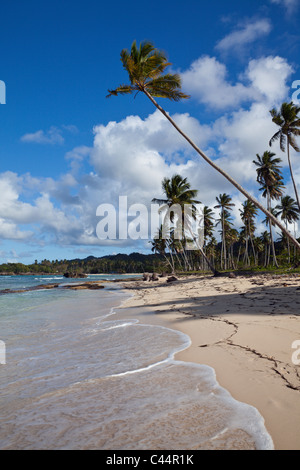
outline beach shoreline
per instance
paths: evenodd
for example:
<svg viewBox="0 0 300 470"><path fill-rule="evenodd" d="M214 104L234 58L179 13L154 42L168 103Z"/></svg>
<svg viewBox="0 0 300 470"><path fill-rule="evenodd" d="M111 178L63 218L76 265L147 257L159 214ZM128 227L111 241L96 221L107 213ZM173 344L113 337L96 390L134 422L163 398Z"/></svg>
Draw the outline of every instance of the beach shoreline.
<svg viewBox="0 0 300 470"><path fill-rule="evenodd" d="M116 311L117 318L137 318L141 323L159 325L180 331L191 338L191 346L175 355L176 360L208 365L214 369L219 385L224 388L238 401L254 406L264 418L266 428L273 439L275 450L300 450L300 366L293 364L292 356L295 351L292 346L295 341L300 340L299 305L300 276L292 274L279 276L271 275L240 276L234 277L191 276L181 277L175 282L168 283L165 278L150 282L139 280L120 282L124 290L130 290L133 296L126 300Z"/></svg>

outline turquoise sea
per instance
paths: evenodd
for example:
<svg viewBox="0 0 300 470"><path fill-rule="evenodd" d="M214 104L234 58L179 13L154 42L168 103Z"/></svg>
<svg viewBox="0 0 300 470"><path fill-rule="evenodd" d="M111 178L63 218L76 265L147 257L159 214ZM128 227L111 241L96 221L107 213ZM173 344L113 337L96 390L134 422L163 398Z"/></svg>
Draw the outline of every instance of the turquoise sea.
<svg viewBox="0 0 300 470"><path fill-rule="evenodd" d="M0 295L0 340L4 342L6 351L5 364L0 364L0 414L2 422L0 430L0 449L121 449L126 450L159 449L163 450L182 449L273 449L272 440L265 428L263 419L255 408L233 400L229 393L217 384L213 369L205 366L173 360L175 353L188 347L191 341L185 334L164 327L141 324L131 310L121 321L114 318L118 308L130 295L115 282L105 284L105 289L76 291L57 288ZM57 276L0 276L0 289L23 289L41 284L81 282ZM117 279L117 276L98 275L87 279Z"/></svg>

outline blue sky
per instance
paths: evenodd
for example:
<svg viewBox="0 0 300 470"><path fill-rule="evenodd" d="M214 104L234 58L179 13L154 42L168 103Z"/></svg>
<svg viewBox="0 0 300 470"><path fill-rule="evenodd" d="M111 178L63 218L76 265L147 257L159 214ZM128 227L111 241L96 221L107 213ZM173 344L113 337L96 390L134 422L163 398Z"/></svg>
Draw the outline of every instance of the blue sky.
<svg viewBox="0 0 300 470"><path fill-rule="evenodd" d="M255 195L260 197L255 179L255 169L252 162L256 154L268 149L268 141L276 130L268 115L268 110L292 99L294 80L300 80L299 0L189 1L152 1L147 8L139 2L99 2L95 0L52 2L11 0L1 7L1 56L0 79L6 83L6 104L0 106L1 119L0 138L0 262L15 261L30 263L37 259L60 259L121 252L147 251L150 244L128 240L105 242L96 237L96 207L103 203L117 204L119 195L127 195L130 203L141 202L148 204L153 197L160 197L160 183L163 177L178 173L188 177L202 202L213 207L216 196L223 192L230 192L236 204L233 215L236 226L240 227L239 208L243 198L225 181L198 158L143 96L106 99L107 89L128 81L119 59L121 48L130 48L133 40L150 40L159 48L167 52L173 70L181 73L184 91L191 95L191 99L181 103L160 102L189 134L197 144ZM288 194L293 195L284 154L275 146L274 150L282 159ZM300 187L300 158L292 155L296 179ZM258 234L264 228L260 224L257 229Z"/></svg>

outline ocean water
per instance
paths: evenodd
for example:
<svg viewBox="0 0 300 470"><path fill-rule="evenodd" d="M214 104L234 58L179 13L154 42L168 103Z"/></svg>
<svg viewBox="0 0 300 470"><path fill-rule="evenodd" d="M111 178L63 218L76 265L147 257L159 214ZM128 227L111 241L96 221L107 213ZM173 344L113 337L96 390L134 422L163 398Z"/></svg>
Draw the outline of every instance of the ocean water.
<svg viewBox="0 0 300 470"><path fill-rule="evenodd" d="M115 282L98 291L72 291L60 289L25 292L0 296L0 339L6 344L6 364L0 364L0 449L85 449L132 450L153 449L158 450L187 449L273 449L272 440L265 428L263 419L255 408L233 400L229 393L218 385L213 370L207 366L181 362L174 360L175 353L188 347L191 341L185 334L164 327L144 325L130 314L121 321L114 318L119 306L128 298L128 292L122 291ZM54 276L45 277L15 276L0 278L0 289L27 287L32 285L67 281Z"/></svg>

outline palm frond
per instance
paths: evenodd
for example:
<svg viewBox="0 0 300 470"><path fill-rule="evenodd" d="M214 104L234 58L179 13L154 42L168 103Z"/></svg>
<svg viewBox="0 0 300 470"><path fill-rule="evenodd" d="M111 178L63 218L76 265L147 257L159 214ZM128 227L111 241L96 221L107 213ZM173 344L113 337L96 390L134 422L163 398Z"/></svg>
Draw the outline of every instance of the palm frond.
<svg viewBox="0 0 300 470"><path fill-rule="evenodd" d="M293 149L297 152L300 152L300 149L297 144L293 136L291 134L289 137L289 143Z"/></svg>
<svg viewBox="0 0 300 470"><path fill-rule="evenodd" d="M279 139L280 139L281 134L281 130L280 130L276 132L272 137L269 142L269 146L272 146L273 143Z"/></svg>
<svg viewBox="0 0 300 470"><path fill-rule="evenodd" d="M130 94L134 91L138 91L138 89L137 88L130 85L121 85L114 90L108 90L109 94L106 97L108 98L112 96L124 95L125 94Z"/></svg>

